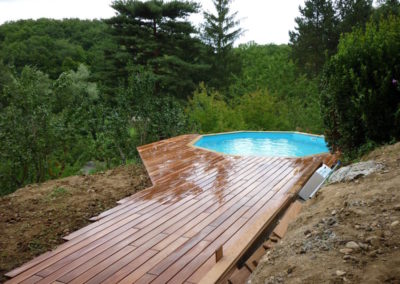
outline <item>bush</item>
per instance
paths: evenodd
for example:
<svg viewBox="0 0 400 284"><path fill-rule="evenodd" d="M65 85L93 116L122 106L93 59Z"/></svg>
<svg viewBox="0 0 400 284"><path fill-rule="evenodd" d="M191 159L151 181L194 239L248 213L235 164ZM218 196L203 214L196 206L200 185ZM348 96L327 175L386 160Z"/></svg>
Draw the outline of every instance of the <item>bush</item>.
<svg viewBox="0 0 400 284"><path fill-rule="evenodd" d="M137 133L138 143L140 145L178 135L184 133L187 128L187 123L183 105L181 101L171 96L165 95L161 96L155 94L156 84L157 79L154 74L140 67L138 70L134 70L130 76L128 82L128 86L123 90L119 97L119 101L126 105L120 108L125 109L132 119L132 123Z"/></svg>
<svg viewBox="0 0 400 284"><path fill-rule="evenodd" d="M287 107L283 104L278 103L275 98L269 95L267 91L258 91L253 93L245 95L239 99L240 101L236 108L243 118L247 129L252 130L288 130Z"/></svg>
<svg viewBox="0 0 400 284"><path fill-rule="evenodd" d="M397 86L397 82L400 78L400 18L390 17L377 24L370 22L364 31L360 29L356 30L342 38L339 45L337 54L330 59L324 71L322 101L324 122L326 130L326 138L332 150L339 149L350 155L357 152L357 148L368 142L380 144L400 138L399 116L398 112L400 100L400 92Z"/></svg>
<svg viewBox="0 0 400 284"><path fill-rule="evenodd" d="M201 84L198 90L194 94L193 98L189 100L188 106L186 110L191 127L197 131L204 133L212 133L244 129L244 123L240 113L235 111L227 105L218 92L209 92L203 84Z"/></svg>

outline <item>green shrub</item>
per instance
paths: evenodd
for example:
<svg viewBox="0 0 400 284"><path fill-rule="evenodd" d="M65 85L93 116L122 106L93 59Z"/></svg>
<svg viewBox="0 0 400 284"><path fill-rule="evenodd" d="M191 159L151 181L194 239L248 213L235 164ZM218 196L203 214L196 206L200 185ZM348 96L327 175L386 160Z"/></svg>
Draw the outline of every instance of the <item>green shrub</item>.
<svg viewBox="0 0 400 284"><path fill-rule="evenodd" d="M322 100L324 124L326 131L326 137L331 148L339 149L348 154L357 152L357 148L366 143L383 143L400 138L399 112L400 92L397 86L397 82L400 78L400 18L391 17L376 24L372 22L367 25L365 31L358 29L342 38L339 45L337 54L331 58L324 71Z"/></svg>
<svg viewBox="0 0 400 284"><path fill-rule="evenodd" d="M217 92L209 92L203 84L201 84L198 90L194 93L193 98L189 100L188 106L186 110L191 127L197 131L204 133L212 133L243 129L244 127L244 123L240 112L235 111L225 103L221 95Z"/></svg>
<svg viewBox="0 0 400 284"><path fill-rule="evenodd" d="M245 123L247 129L252 130L288 130L287 108L284 104L280 104L275 98L269 95L267 91L258 91L253 93L242 96L239 103L235 109L237 109L236 113L240 113Z"/></svg>

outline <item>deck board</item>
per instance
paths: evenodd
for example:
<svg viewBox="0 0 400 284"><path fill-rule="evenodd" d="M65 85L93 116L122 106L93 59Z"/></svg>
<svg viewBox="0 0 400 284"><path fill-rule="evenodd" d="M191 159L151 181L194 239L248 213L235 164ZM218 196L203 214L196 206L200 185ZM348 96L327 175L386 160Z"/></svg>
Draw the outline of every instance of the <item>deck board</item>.
<svg viewBox="0 0 400 284"><path fill-rule="evenodd" d="M327 154L304 158L243 157L223 155L193 147L189 145L199 135L183 135L137 148L153 183L152 187L121 200L117 206L93 218L97 221L64 237L68 241L51 252L47 253L8 273L10 283L100 283L179 283L218 282L244 253L251 244L286 204L291 201L293 195L323 161L333 161L331 155ZM214 253L220 246L224 247L224 257L216 264Z"/></svg>

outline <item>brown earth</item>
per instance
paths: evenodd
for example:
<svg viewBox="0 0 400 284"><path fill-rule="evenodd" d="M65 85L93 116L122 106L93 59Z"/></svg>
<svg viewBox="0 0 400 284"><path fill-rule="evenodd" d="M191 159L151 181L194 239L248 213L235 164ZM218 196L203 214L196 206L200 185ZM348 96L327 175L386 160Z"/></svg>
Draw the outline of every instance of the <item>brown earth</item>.
<svg viewBox="0 0 400 284"><path fill-rule="evenodd" d="M4 274L28 261L36 256L52 249L63 242L62 237L90 223L87 219L115 206L117 201L149 186L150 182L144 168L139 165L129 165L93 175L75 176L46 182L41 184L29 185L7 196L0 198L0 283L6 280Z"/></svg>
<svg viewBox="0 0 400 284"><path fill-rule="evenodd" d="M288 231L283 241L265 255L248 282L252 284L265 283L400 283L400 142L398 144L381 148L364 157L363 161L373 159L384 164L386 168L381 172L351 182L328 185L321 190L317 197L305 203L301 213L295 221L290 224Z"/></svg>

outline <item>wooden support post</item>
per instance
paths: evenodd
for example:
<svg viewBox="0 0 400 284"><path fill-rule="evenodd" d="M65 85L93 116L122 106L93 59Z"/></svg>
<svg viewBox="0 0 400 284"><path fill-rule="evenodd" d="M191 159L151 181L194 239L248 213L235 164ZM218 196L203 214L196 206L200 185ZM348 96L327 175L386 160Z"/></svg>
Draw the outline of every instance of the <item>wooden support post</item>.
<svg viewBox="0 0 400 284"><path fill-rule="evenodd" d="M216 258L216 262L218 262L221 258L222 260L223 254L223 246L220 246L215 252Z"/></svg>

